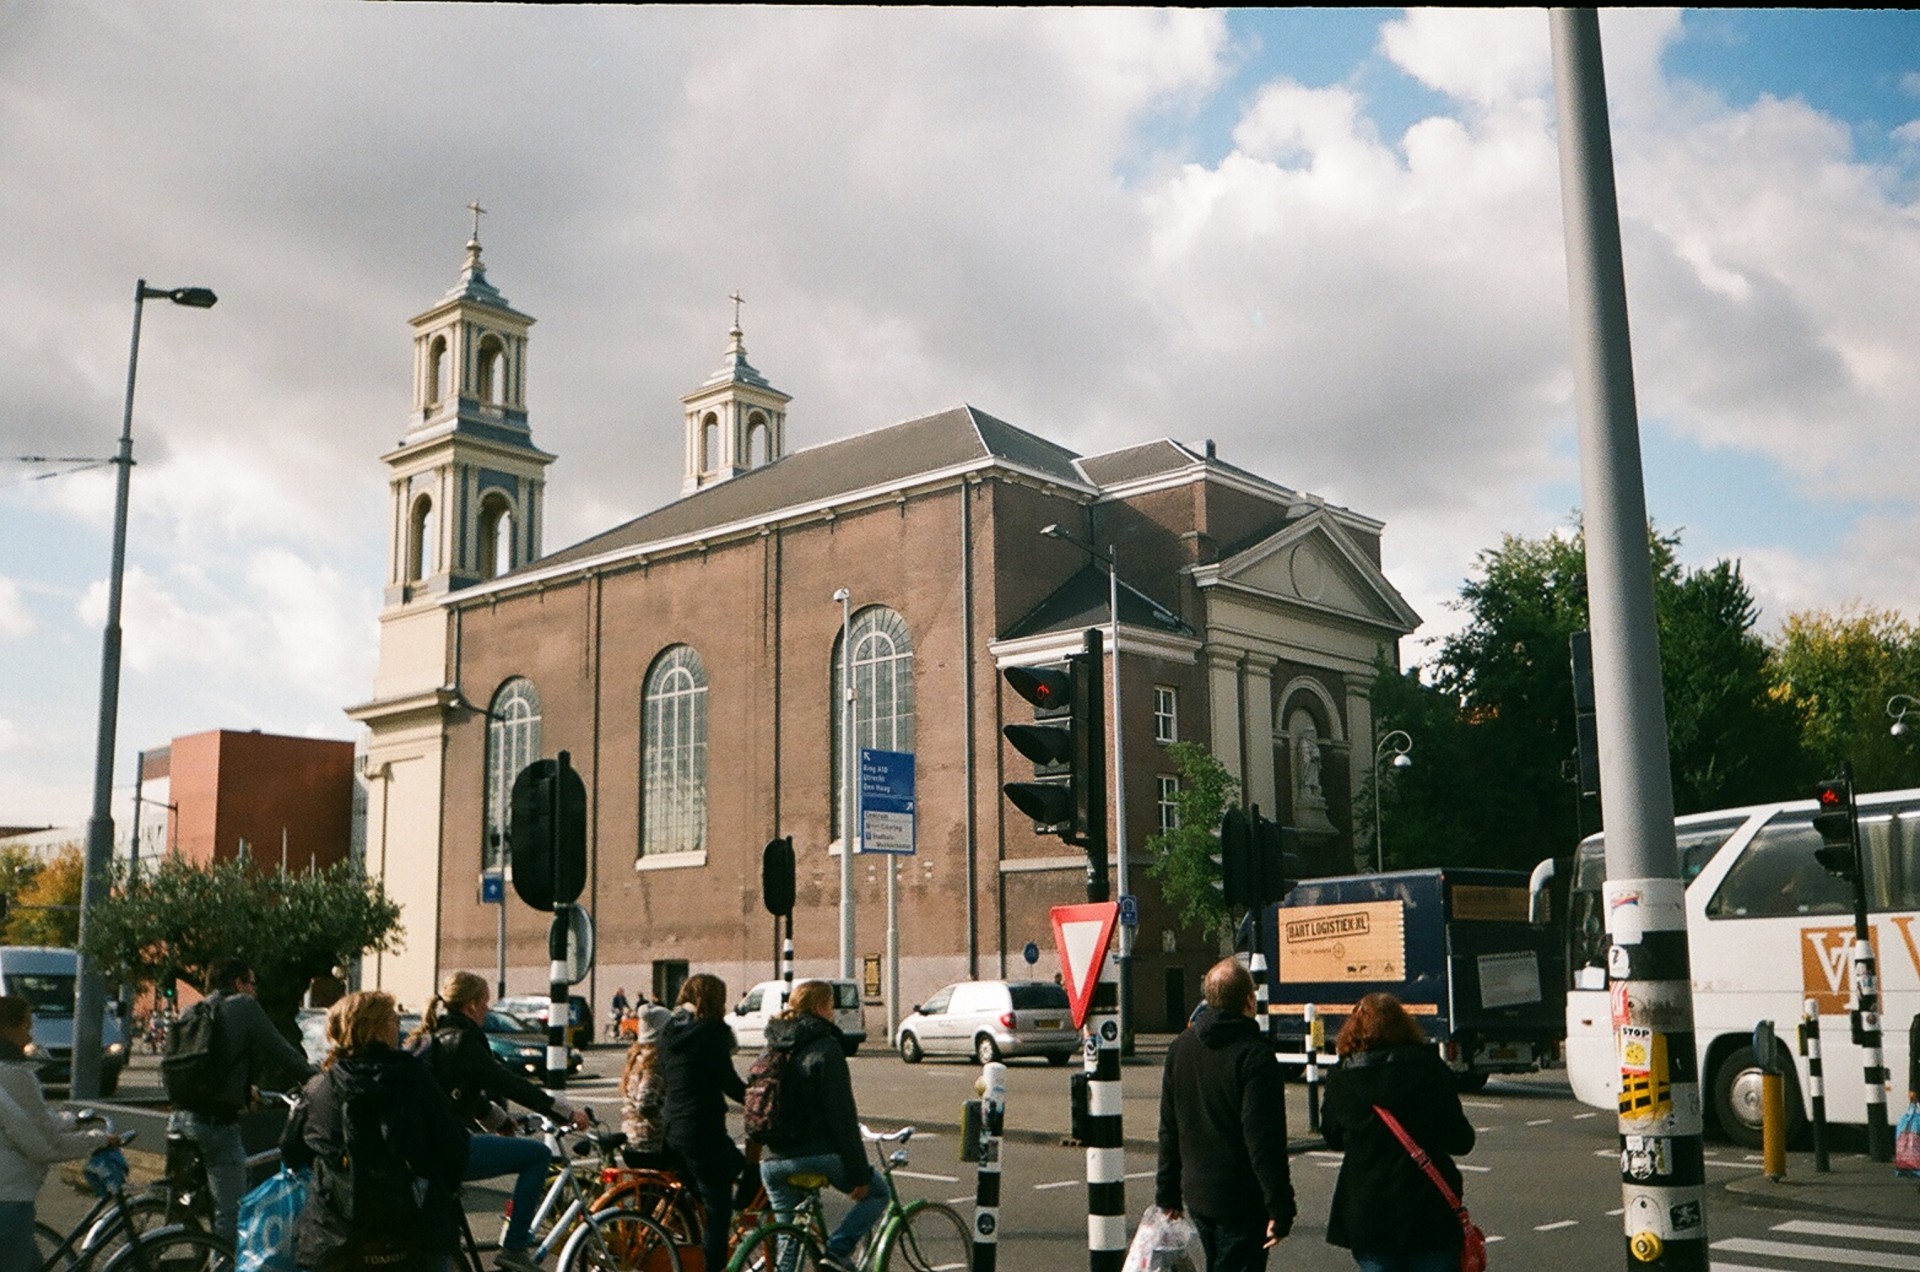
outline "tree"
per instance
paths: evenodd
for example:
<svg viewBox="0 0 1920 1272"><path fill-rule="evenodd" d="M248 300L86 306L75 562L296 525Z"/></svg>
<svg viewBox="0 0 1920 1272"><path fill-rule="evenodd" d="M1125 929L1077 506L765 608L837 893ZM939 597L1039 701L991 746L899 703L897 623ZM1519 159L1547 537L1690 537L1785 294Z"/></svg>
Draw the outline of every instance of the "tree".
<svg viewBox="0 0 1920 1272"><path fill-rule="evenodd" d="M1813 769L1805 778L1829 777L1844 760L1853 762L1857 787L1863 791L1920 785L1920 748L1911 734L1903 738L1890 737L1886 704L1896 694L1920 695L1920 626L1894 612L1868 608L1833 614L1820 611L1797 612L1786 619L1772 670L1774 696L1796 712Z"/></svg>
<svg viewBox="0 0 1920 1272"><path fill-rule="evenodd" d="M314 872L257 872L241 861L223 861L202 867L172 855L136 880L119 879L112 895L90 919L87 949L110 977L155 983L176 976L204 990L211 963L226 955L246 958L258 973L257 998L283 1029L291 1029L294 1012L310 981L369 952L397 950L402 934L398 905L388 898L380 881L366 877L352 861Z"/></svg>
<svg viewBox="0 0 1920 1272"><path fill-rule="evenodd" d="M43 866L37 856L18 844L0 849L0 892L9 898L9 912L4 926L0 928L5 943L14 945L27 944L15 922L26 912L11 910L11 903L22 899L24 892Z"/></svg>
<svg viewBox="0 0 1920 1272"><path fill-rule="evenodd" d="M33 872L30 879L11 900L6 930L8 941L19 944L71 947L77 942L82 881L84 870L84 853L79 846L68 846Z"/></svg>
<svg viewBox="0 0 1920 1272"><path fill-rule="evenodd" d="M1147 849L1154 859L1147 872L1159 883L1165 900L1176 910L1182 923L1221 938L1231 935L1231 922L1218 887L1220 868L1214 859L1218 852L1221 817L1237 796L1239 783L1204 745L1177 741L1165 749L1181 776L1175 796L1175 826L1147 838Z"/></svg>

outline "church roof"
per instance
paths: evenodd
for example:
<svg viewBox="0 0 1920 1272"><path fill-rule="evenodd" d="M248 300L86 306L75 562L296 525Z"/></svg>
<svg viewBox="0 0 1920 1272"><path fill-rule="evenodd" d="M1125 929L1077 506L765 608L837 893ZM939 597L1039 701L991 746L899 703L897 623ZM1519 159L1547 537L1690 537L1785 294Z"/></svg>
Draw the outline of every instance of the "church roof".
<svg viewBox="0 0 1920 1272"><path fill-rule="evenodd" d="M997 460L1079 489L1089 485L1075 466L1076 453L967 405L871 432L795 452L694 493L532 563L515 573L526 573L766 517L798 506L828 504L839 498L935 472Z"/></svg>
<svg viewBox="0 0 1920 1272"><path fill-rule="evenodd" d="M1109 625L1111 592L1107 572L1089 562L998 638L1008 640L1051 633L1076 631ZM1118 592L1119 620L1123 625L1193 635L1191 628L1175 613L1132 587L1122 576Z"/></svg>
<svg viewBox="0 0 1920 1272"><path fill-rule="evenodd" d="M1105 486L1181 471L1201 461L1202 457L1184 446L1169 439L1160 439L1148 443L1084 458L1079 463L1080 470L1094 483Z"/></svg>

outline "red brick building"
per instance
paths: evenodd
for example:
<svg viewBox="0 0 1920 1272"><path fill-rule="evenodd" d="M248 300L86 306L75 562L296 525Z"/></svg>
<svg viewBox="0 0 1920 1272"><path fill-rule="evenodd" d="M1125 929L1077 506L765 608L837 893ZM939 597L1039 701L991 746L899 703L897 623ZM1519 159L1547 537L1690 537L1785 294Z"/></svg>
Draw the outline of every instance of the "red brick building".
<svg viewBox="0 0 1920 1272"><path fill-rule="evenodd" d="M1325 868L1347 868L1355 857L1352 809L1374 742L1368 697L1373 661L1419 621L1380 571L1380 523L1222 460L1209 443L1156 442L1087 457L969 406L788 452L788 398L750 365L736 324L722 367L686 397L683 498L548 556L539 549L548 455L532 446L523 396L527 318L486 282L476 241L455 291L417 318L414 411L406 438L390 454L394 544L375 697L349 713L370 726L367 855L406 909L407 947L366 974L418 1005L446 969L493 967L498 914L478 897L513 776L527 761L566 750L589 790L587 905L599 934L595 1002L619 986L662 992L688 971L715 970L735 986L773 974L774 935L758 894L761 849L774 835L792 835L800 862L795 932L801 974L832 974L838 968L842 622L854 637L854 728L859 743L916 755L917 852L898 863L901 1000L911 1004L948 979L1028 975L1020 953L1030 940L1048 952L1036 975L1052 973L1049 906L1084 899L1084 855L1032 830L1000 793L1031 766L1001 740L1001 725L1031 716L999 671L1064 656L1095 626L1113 651L1105 558L1115 548L1122 584L1118 627L1130 882L1142 912L1134 959L1138 1026L1159 1029L1183 1015L1217 949L1171 919L1146 873L1145 842L1164 814L1170 740L1202 741L1244 781L1247 801L1297 829ZM507 909L510 989L544 988L546 919L513 902ZM882 951L885 858L860 854L854 873L857 953ZM1052 524L1093 546L1101 563L1040 531Z"/></svg>
<svg viewBox="0 0 1920 1272"><path fill-rule="evenodd" d="M164 825L163 849L201 864L244 856L274 869L284 862L289 869L324 868L347 858L352 845L355 790L354 744L350 741L271 735L255 731L217 730L173 739L169 746L143 752L140 767L141 825ZM152 852L152 837L142 831L142 857Z"/></svg>

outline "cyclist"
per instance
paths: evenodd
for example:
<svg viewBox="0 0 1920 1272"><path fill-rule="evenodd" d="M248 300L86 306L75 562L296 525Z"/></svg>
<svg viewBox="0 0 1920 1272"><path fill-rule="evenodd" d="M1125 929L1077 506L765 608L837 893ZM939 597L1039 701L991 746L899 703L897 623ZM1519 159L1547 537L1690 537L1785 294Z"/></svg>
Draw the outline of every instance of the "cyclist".
<svg viewBox="0 0 1920 1272"><path fill-rule="evenodd" d="M487 981L472 972L456 971L447 977L420 1026L408 1040L408 1049L424 1054L434 1075L463 1118L486 1133L474 1134L469 1141L464 1179L470 1180L516 1175L511 1214L495 1267L516 1272L529 1272L539 1266L530 1256L532 1218L539 1205L550 1159L546 1144L539 1139L511 1137L511 1123L503 1106L509 1101L571 1123L578 1130L588 1126L587 1115L505 1067L492 1053L483 1027L492 1003Z"/></svg>
<svg viewBox="0 0 1920 1272"><path fill-rule="evenodd" d="M0 1272L30 1272L38 1267L34 1238L35 1200L51 1163L82 1157L101 1148L117 1146L121 1139L102 1130L75 1131L71 1116L53 1114L45 1102L38 1076L39 1061L25 1053L32 1040L33 1016L30 1002L23 997L0 995Z"/></svg>
<svg viewBox="0 0 1920 1272"><path fill-rule="evenodd" d="M689 977L679 992L676 1008L662 1027L660 1045L664 1058L666 1143L684 1161L701 1196L706 1215L703 1248L706 1269L720 1269L726 1265L735 1185L746 1160L727 1129L725 1099L743 1102L746 1088L731 1059L735 1041L725 1019L727 988L721 978L703 973Z"/></svg>
<svg viewBox="0 0 1920 1272"><path fill-rule="evenodd" d="M861 1136L842 1032L834 1022L834 989L828 982L808 979L795 987L785 1012L766 1026L767 1048L791 1053L781 1080L779 1095L783 1121L791 1117L795 1128L790 1138L767 1142L759 1170L774 1211L785 1220L806 1194L789 1183L791 1175L820 1174L855 1203L827 1240L823 1266L854 1272L853 1249L886 1212L891 1196L885 1178L869 1164Z"/></svg>
<svg viewBox="0 0 1920 1272"><path fill-rule="evenodd" d="M458 1251L460 1231L457 1191L468 1156L468 1134L445 1095L419 1059L399 1049L399 1017L393 997L378 990L348 994L327 1011L327 1035L332 1047L320 1074L309 1082L282 1135L283 1161L295 1169L311 1165L317 1170L314 1194L295 1224L295 1250L301 1267L320 1272L340 1272L373 1267L420 1269L435 1266ZM384 1142L406 1181L423 1180L426 1188L397 1206L375 1207L367 1191L384 1183L378 1176L356 1180L357 1171L376 1168L349 1155L348 1112L365 1106L373 1112ZM364 1212L370 1208L386 1213L384 1226Z"/></svg>
<svg viewBox="0 0 1920 1272"><path fill-rule="evenodd" d="M622 1102L621 1128L626 1138L622 1156L629 1167L661 1169L674 1166L664 1140L665 1078L658 1045L660 1029L671 1016L666 1009L649 1004L637 1009L635 1039L629 1049L620 1083Z"/></svg>

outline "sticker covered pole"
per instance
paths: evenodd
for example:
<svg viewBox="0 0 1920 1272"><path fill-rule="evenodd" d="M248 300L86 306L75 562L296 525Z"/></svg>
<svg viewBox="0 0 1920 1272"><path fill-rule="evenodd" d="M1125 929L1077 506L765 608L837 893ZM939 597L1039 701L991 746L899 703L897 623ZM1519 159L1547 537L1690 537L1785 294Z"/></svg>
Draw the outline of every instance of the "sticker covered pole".
<svg viewBox="0 0 1920 1272"><path fill-rule="evenodd" d="M1001 1186L1001 1153L1006 1093L1006 1065L996 1061L983 1066L981 1081L982 1099L982 1126L976 1188L972 1272L996 1272Z"/></svg>

